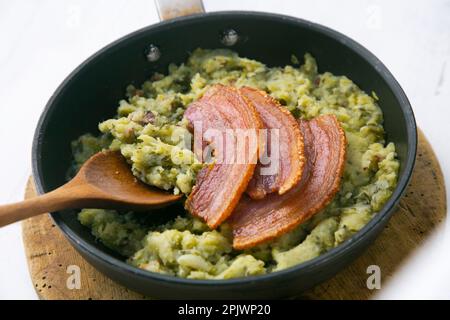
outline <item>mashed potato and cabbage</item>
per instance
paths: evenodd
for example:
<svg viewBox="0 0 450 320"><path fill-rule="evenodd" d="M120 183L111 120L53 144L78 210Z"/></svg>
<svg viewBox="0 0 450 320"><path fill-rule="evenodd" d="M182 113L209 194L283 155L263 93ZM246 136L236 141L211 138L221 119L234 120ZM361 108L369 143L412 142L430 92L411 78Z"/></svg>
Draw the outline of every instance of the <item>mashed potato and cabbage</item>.
<svg viewBox="0 0 450 320"><path fill-rule="evenodd" d="M344 129L348 142L345 171L340 191L327 208L294 230L269 243L239 252L232 248L231 231L226 223L212 231L201 221L185 213L170 221L157 225L143 221L142 216L146 213L118 212L113 210L85 209L78 214L80 222L91 229L94 236L107 246L125 256L130 264L149 271L193 279L224 279L268 273L284 269L314 258L337 246L365 226L390 197L397 183L399 163L396 158L395 145L384 141L383 116L375 94L367 95L345 76L336 76L328 72L318 73L316 61L309 54L305 55L303 65L298 65L298 60L293 56L293 65L270 68L260 62L240 57L232 51L197 49L184 65L170 65L168 75L156 74L139 89L132 86L127 87L127 99L120 101L116 118L100 123L99 128L103 134L97 137L87 134L73 142L74 170L95 153L103 149L120 150L131 165L134 175L146 183L177 193L189 194L195 182L196 175L203 166L191 150L191 135L183 118L184 109L203 94L210 85L217 83L238 86L252 86L266 91L290 111L296 118L311 119L322 114L335 114Z"/></svg>

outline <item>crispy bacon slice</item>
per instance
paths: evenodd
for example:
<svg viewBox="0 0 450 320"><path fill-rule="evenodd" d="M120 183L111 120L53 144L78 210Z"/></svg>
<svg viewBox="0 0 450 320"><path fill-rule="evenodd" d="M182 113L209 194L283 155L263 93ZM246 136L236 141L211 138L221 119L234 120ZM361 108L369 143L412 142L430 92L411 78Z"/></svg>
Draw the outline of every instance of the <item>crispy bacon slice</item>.
<svg viewBox="0 0 450 320"><path fill-rule="evenodd" d="M255 142L253 146L245 145L246 158L240 161L232 156L241 150L237 151L238 139L239 132L226 141L226 147L214 149L216 159L222 160L207 166L201 170L196 179L196 183L185 204L186 209L192 214L204 219L210 228L215 228L230 216L245 191L254 171L257 162L258 154L257 132L263 125L253 105L238 92L236 88L220 85L215 85L206 92L203 97L189 106L184 115L196 131L195 125L200 125L205 132L209 129L221 130L232 129L244 130L249 129L254 132ZM194 140L199 137L194 132ZM206 141L214 144L217 141ZM204 145L199 145L202 150ZM230 138L227 133L226 139ZM207 136L202 137L207 140Z"/></svg>
<svg viewBox="0 0 450 320"><path fill-rule="evenodd" d="M264 151L266 155L275 162L263 164L259 161L255 169L255 172L247 188L246 193L253 199L263 199L268 193L278 192L280 195L285 193L298 184L301 178L305 162L303 137L299 125L296 120L289 111L281 106L278 102L263 91L248 87L242 87L239 92L252 102L261 118L264 128L267 129L266 136L265 149L260 151ZM271 142L276 143L277 150L271 150ZM279 141L270 141L274 137ZM267 171L272 167L272 172Z"/></svg>
<svg viewBox="0 0 450 320"><path fill-rule="evenodd" d="M291 230L324 208L332 199L339 189L345 163L346 141L344 132L334 115L322 115L310 121L299 121L304 137L307 163L301 181L296 187L283 195L271 194L260 200L254 200L244 196L230 219L233 230L233 248L238 249L245 249L275 238Z"/></svg>

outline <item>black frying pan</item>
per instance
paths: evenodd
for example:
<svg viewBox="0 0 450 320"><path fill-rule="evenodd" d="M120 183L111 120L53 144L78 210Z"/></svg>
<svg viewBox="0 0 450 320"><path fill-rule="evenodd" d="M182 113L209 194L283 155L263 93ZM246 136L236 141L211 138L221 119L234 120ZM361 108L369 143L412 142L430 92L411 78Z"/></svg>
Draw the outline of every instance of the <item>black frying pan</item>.
<svg viewBox="0 0 450 320"><path fill-rule="evenodd" d="M149 272L127 265L122 257L116 255L101 244L77 221L75 212L51 213L54 221L81 255L95 267L114 280L134 290L153 297L164 298L268 298L291 296L311 287L334 275L358 256L375 238L383 229L394 210L407 185L412 172L416 153L416 125L411 107L402 89L392 75L376 57L360 45L342 34L317 24L295 18L279 15L254 12L217 12L178 18L153 25L137 31L118 40L96 53L71 73L52 96L41 117L36 130L32 152L33 172L39 194L50 191L63 184L71 159L70 142L85 132L97 132L98 122L114 116L118 100L124 97L125 87L131 83L139 85L155 71L165 73L169 63L182 63L195 48L220 48L229 45L242 56L259 60L270 66L283 66L290 63L291 53L300 57L308 51L317 59L320 71L329 71L338 75L346 75L367 92L376 91L384 115L387 140L395 142L400 162L399 182L394 194L381 211L359 232L340 246L310 261L276 273L254 277L217 281L182 279ZM223 41L223 32L232 29L239 35L237 43L232 36ZM160 50L160 56L153 54L155 46Z"/></svg>

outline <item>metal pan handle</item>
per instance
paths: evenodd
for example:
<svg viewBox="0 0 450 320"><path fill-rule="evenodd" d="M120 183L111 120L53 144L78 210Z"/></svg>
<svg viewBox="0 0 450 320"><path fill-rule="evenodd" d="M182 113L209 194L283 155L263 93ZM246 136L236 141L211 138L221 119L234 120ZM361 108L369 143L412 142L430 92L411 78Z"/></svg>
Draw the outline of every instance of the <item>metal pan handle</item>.
<svg viewBox="0 0 450 320"><path fill-rule="evenodd" d="M205 11L202 0L155 0L156 7L159 15L160 20L162 21L182 16L185 16L198 13L204 13Z"/></svg>

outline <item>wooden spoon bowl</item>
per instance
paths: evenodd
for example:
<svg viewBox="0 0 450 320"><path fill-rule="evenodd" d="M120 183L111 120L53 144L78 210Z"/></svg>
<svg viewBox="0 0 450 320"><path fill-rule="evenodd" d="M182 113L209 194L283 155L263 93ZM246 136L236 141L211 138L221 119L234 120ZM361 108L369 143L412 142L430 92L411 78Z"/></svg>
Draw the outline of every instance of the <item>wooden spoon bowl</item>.
<svg viewBox="0 0 450 320"><path fill-rule="evenodd" d="M146 185L133 176L130 168L125 159L118 151L103 151L92 156L81 168L76 176L70 181L56 190L35 198L13 204L0 206L0 227L21 220L43 213L58 211L66 209L87 208L118 209L126 209L138 211L159 208L178 201L182 198L182 195L174 195L168 192Z"/></svg>

